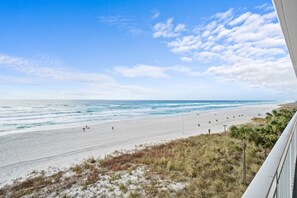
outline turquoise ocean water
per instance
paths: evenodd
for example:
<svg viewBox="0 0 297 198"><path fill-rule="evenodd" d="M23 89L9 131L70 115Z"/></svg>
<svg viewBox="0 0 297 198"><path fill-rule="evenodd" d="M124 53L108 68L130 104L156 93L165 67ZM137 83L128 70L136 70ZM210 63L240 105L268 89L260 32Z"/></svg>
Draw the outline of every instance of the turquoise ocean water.
<svg viewBox="0 0 297 198"><path fill-rule="evenodd" d="M87 124L96 124L122 120L174 115L182 113L199 112L203 111L236 107L250 105L272 103L276 101L220 101L194 100L180 101L176 100L164 101L153 100L155 101L128 101L106 100L13 100L9 101L3 100L0 103L0 135L21 132L35 131L76 126L83 126Z"/></svg>

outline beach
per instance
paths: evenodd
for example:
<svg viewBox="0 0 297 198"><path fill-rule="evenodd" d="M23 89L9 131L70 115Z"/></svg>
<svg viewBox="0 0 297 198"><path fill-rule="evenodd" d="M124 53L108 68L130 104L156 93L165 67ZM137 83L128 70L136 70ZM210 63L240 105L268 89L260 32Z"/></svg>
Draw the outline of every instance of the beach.
<svg viewBox="0 0 297 198"><path fill-rule="evenodd" d="M158 143L179 138L208 133L213 133L224 132L224 125L229 126L248 122L254 117L265 116L265 113L277 108L277 104L262 104L258 105L253 105L207 111L196 113L181 114L174 116L169 116L118 121L95 125L89 125L90 129L81 130L85 126L44 131L38 131L0 136L0 187L17 178L23 177L35 170L47 169L50 167L62 168L71 166L84 160L92 156L102 158L106 155L110 154L117 150L127 150L135 148L135 145Z"/></svg>

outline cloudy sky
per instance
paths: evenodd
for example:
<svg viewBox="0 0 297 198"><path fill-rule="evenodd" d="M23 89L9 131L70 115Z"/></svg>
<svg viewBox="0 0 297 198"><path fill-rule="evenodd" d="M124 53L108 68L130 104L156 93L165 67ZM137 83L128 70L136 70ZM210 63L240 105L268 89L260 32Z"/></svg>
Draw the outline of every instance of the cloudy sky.
<svg viewBox="0 0 297 198"><path fill-rule="evenodd" d="M36 0L0 0L0 99L212 99L257 99L296 100L297 92L297 82L283 36L271 1L265 0L254 1L244 0L232 1L210 0L206 1L188 0L152 1L128 0L124 1L86 0L54 0L50 1Z"/></svg>

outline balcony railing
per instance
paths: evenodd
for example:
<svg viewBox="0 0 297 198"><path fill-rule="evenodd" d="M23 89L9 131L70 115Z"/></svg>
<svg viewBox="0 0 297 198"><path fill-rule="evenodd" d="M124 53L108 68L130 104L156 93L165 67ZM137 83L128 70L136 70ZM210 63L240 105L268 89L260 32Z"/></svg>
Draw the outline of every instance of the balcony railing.
<svg viewBox="0 0 297 198"><path fill-rule="evenodd" d="M287 126L273 148L265 161L243 195L244 198L261 198L267 197L288 198L293 196L294 180L296 162L297 146L297 112Z"/></svg>

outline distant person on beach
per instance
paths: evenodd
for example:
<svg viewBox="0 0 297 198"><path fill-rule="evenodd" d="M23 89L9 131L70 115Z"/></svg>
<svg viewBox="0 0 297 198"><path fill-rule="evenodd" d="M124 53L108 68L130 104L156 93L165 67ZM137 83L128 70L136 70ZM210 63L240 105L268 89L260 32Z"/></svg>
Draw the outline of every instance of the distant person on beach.
<svg viewBox="0 0 297 198"><path fill-rule="evenodd" d="M84 126L82 129L84 133L86 128Z"/></svg>
<svg viewBox="0 0 297 198"><path fill-rule="evenodd" d="M211 131L209 128L208 131L209 135Z"/></svg>
<svg viewBox="0 0 297 198"><path fill-rule="evenodd" d="M114 130L114 127L112 125L112 130Z"/></svg>

